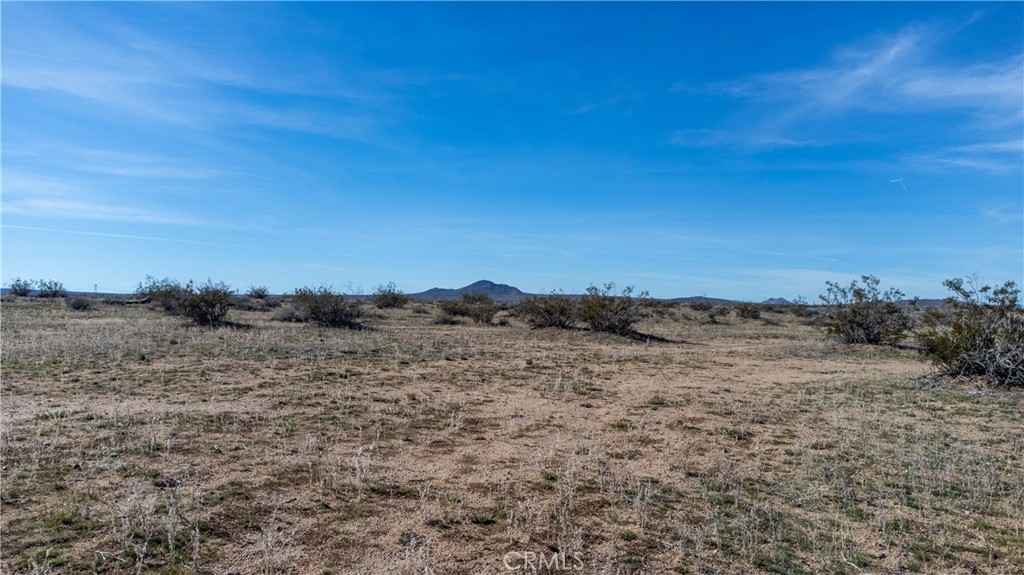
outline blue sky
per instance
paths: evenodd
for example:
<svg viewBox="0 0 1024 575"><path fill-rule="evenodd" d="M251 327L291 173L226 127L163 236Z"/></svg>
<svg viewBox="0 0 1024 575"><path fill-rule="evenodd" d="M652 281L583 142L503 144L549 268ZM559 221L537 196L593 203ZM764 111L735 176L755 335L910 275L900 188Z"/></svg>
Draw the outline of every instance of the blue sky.
<svg viewBox="0 0 1024 575"><path fill-rule="evenodd" d="M2 3L2 278L55 278L75 290L130 291L146 276L223 280L239 289L261 284L280 294L310 284L367 292L391 280L407 292L464 285L485 278L535 292L581 290L610 281L666 298L702 294L746 300L818 295L825 283L872 274L914 296L943 297L942 279L974 274L991 283L1024 278L1024 3L487 3Z"/></svg>

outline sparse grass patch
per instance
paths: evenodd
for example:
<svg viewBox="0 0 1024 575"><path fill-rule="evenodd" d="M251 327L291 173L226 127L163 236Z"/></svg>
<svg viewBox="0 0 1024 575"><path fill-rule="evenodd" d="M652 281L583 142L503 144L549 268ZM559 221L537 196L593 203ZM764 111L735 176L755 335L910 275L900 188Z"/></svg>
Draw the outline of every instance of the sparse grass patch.
<svg viewBox="0 0 1024 575"><path fill-rule="evenodd" d="M644 318L643 329L694 344L658 345L579 331L535 330L517 322L505 329L432 325L429 314L389 313L379 330L339 330L277 322L265 311L232 309L232 317L251 325L249 329L202 329L142 306L96 306L86 315L37 298L20 298L1 307L4 348L4 426L0 449L4 463L1 571L223 573L238 569L238 556L249 557L252 572L324 571L493 572L507 549L570 553L613 572L766 573L1015 573L1024 563L1019 504L1024 498L1024 402L1016 389L972 388L916 378L929 369L914 352L874 345L851 348L822 340L817 330L782 314L776 327L750 320L710 326L668 314Z"/></svg>

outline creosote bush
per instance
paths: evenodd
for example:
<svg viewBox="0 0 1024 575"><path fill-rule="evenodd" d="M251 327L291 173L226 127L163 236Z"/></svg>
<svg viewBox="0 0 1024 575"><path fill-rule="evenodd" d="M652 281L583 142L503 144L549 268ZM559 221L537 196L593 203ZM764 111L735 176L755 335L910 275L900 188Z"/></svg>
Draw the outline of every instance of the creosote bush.
<svg viewBox="0 0 1024 575"><path fill-rule="evenodd" d="M25 280L20 278L16 278L10 282L9 289L11 294L17 296L26 297L31 295L33 290L33 282L30 280Z"/></svg>
<svg viewBox="0 0 1024 575"><path fill-rule="evenodd" d="M696 301L693 301L688 304L689 308L694 311L702 312L706 312L710 311L715 308L715 304L713 302L704 300L700 300Z"/></svg>
<svg viewBox="0 0 1024 575"><path fill-rule="evenodd" d="M502 307L486 293L466 293L458 300L450 300L440 302L442 317L446 315L452 318L463 317L468 317L478 324L490 324L497 313Z"/></svg>
<svg viewBox="0 0 1024 575"><path fill-rule="evenodd" d="M72 296L74 297L67 298L65 304L71 309L77 311L89 311L92 307L92 301L90 298L83 296Z"/></svg>
<svg viewBox="0 0 1024 575"><path fill-rule="evenodd" d="M646 300L650 298L647 291L643 292L634 297L632 286L624 288L619 296L613 293L614 283L606 283L602 289L592 285L586 289L586 294L581 297L579 303L579 316L592 330L620 335L631 335L635 332L634 327L644 316Z"/></svg>
<svg viewBox="0 0 1024 575"><path fill-rule="evenodd" d="M185 286L171 278L156 279L152 276L148 276L137 286L136 297L149 300L150 304L159 308L170 315L182 315L200 325L213 326L223 323L234 302L234 293L229 286L222 282L214 282L208 279L204 284L197 286L191 279Z"/></svg>
<svg viewBox="0 0 1024 575"><path fill-rule="evenodd" d="M247 291L246 295L250 298L257 299L265 299L269 296L269 291L268 287L264 286L259 286L251 285Z"/></svg>
<svg viewBox="0 0 1024 575"><path fill-rule="evenodd" d="M232 299L232 307L240 311L249 311L266 312L281 306L281 301L277 298L267 297L261 298L248 295L236 296Z"/></svg>
<svg viewBox="0 0 1024 575"><path fill-rule="evenodd" d="M519 303L515 309L515 314L535 328L546 328L551 327L565 329L573 328L578 320L579 307L577 300L563 294L553 292L549 295L541 297L531 297Z"/></svg>
<svg viewBox="0 0 1024 575"><path fill-rule="evenodd" d="M991 384L1020 387L1024 385L1024 310L1020 308L1019 291L1014 282L1008 281L998 288L980 284L976 278L966 280L955 278L942 282L954 295L946 299L946 307L928 310L922 322L923 326L918 336L927 354L945 374L955 376L982 376Z"/></svg>
<svg viewBox="0 0 1024 575"><path fill-rule="evenodd" d="M66 296L66 291L62 283L56 280L39 280L36 282L37 288L38 296L42 298L61 298Z"/></svg>
<svg viewBox="0 0 1024 575"><path fill-rule="evenodd" d="M748 302L741 302L736 305L735 308L737 314L740 318L747 319L761 319L761 306L757 304Z"/></svg>
<svg viewBox="0 0 1024 575"><path fill-rule="evenodd" d="M318 288L305 287L297 289L294 295L296 302L297 314L306 318L311 322L322 327L361 329L365 327L358 321L362 317L362 312L357 301L348 299L342 295L333 291L330 287L322 286Z"/></svg>
<svg viewBox="0 0 1024 575"><path fill-rule="evenodd" d="M303 307L292 304L288 304L280 307L280 308L272 318L277 321L303 323L309 321L308 311Z"/></svg>
<svg viewBox="0 0 1024 575"><path fill-rule="evenodd" d="M147 276L145 280L139 284L136 290L136 296L141 299L148 299L154 305L172 315L182 315L181 303L186 295L185 289L177 280L169 278L157 279L152 276Z"/></svg>
<svg viewBox="0 0 1024 575"><path fill-rule="evenodd" d="M398 308L402 308L410 302L411 298L403 292L399 290L394 282L390 282L386 285L379 285L374 292L372 296L372 300L378 309Z"/></svg>
<svg viewBox="0 0 1024 575"><path fill-rule="evenodd" d="M877 277L865 275L861 277L862 284L853 279L848 287L844 287L834 282L826 282L828 289L820 298L828 308L825 314L824 325L826 332L845 344L887 344L894 345L900 342L913 324L909 315L895 303L905 294L895 288L891 287L883 293L879 288L880 281Z"/></svg>
<svg viewBox="0 0 1024 575"><path fill-rule="evenodd" d="M705 323L713 325L718 325L723 322L719 322L719 318L727 318L731 312L731 307L723 305L717 306L713 305L706 312L707 319Z"/></svg>
<svg viewBox="0 0 1024 575"><path fill-rule="evenodd" d="M802 296L798 296L787 308L787 311L798 317L808 317L812 312L808 303Z"/></svg>
<svg viewBox="0 0 1024 575"><path fill-rule="evenodd" d="M233 292L230 287L222 282L215 283L208 279L207 282L197 287L190 281L183 289L180 304L181 314L198 324L206 326L213 326L221 324L226 318L232 304Z"/></svg>

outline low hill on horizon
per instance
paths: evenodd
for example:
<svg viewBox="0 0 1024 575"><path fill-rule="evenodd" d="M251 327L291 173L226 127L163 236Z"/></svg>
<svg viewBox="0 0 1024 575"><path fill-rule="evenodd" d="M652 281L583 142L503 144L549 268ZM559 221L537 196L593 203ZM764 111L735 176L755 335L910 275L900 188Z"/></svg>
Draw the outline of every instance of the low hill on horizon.
<svg viewBox="0 0 1024 575"><path fill-rule="evenodd" d="M464 294L479 293L486 294L496 301L513 303L533 296L535 294L528 294L515 287L505 284L500 284L487 280L481 280L457 289L435 287L423 292L408 294L412 299L435 301L460 299Z"/></svg>
<svg viewBox="0 0 1024 575"><path fill-rule="evenodd" d="M536 294L524 292L517 287L488 280L481 280L460 288L445 288L435 287L422 292L406 294L412 299L422 301L440 301L460 299L466 293L483 293L489 295L493 300L504 303L516 303L532 297L542 297L548 294ZM662 301L687 305L692 303L707 302L717 305L734 305L741 301L701 295L671 298L654 298ZM124 298L132 296L132 293L94 292L67 290L67 296L106 297ZM945 303L943 299L917 299L916 308L942 307ZM794 303L780 296L763 300L762 305L790 305ZM358 299L369 299L372 295L362 294L343 294L347 297ZM900 307L910 307L913 300L903 299L896 302ZM0 287L0 295L10 295L10 289L6 287ZM564 294L569 297L578 298L583 294ZM820 301L807 302L812 306L819 306ZM290 294L271 294L280 297Z"/></svg>

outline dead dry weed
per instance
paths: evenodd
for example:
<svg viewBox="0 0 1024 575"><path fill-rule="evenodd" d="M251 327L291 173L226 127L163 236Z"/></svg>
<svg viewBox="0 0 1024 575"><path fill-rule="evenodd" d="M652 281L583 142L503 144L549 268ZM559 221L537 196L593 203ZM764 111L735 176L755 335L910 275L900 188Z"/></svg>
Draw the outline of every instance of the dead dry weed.
<svg viewBox="0 0 1024 575"><path fill-rule="evenodd" d="M929 366L911 350L839 346L794 317L765 312L765 320L707 324L700 313L678 308L638 327L671 343L655 343L579 330L534 330L515 321L505 326L433 325L434 312L385 309L361 332L271 321L271 312L240 312L237 327L202 328L137 307L96 305L89 312L74 312L52 302L18 301L2 305L2 571L6 573L505 573L507 559L532 554L569 558L546 571L573 570L579 556L587 573L1018 573L1024 570L1024 406L1020 393L923 382ZM521 560L513 572L532 572Z"/></svg>

